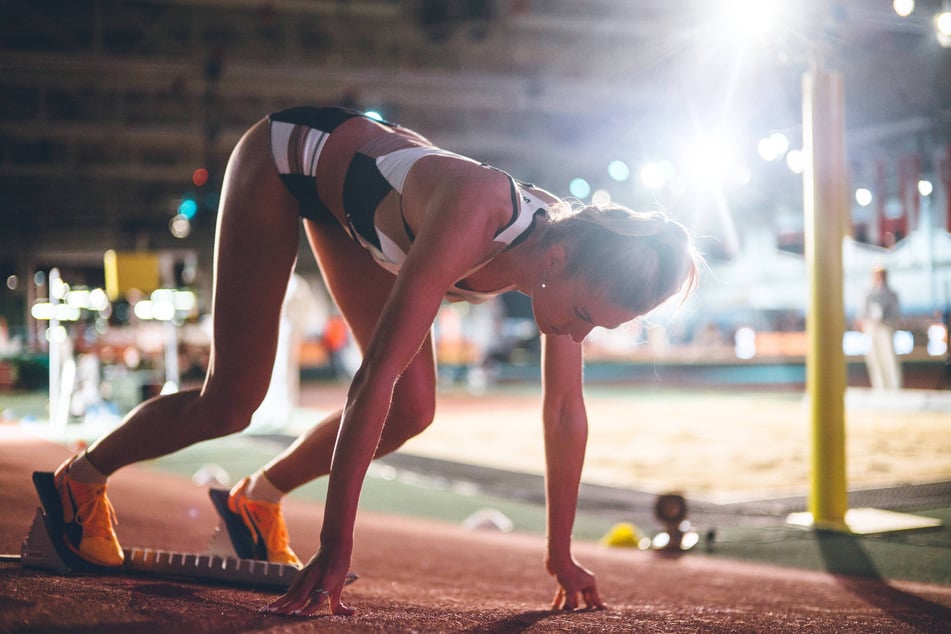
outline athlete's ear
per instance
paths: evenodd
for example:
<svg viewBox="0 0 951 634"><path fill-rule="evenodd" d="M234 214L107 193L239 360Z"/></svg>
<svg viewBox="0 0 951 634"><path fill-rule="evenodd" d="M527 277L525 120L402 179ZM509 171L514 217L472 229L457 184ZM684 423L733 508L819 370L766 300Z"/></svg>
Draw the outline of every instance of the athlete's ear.
<svg viewBox="0 0 951 634"><path fill-rule="evenodd" d="M547 248L545 255L545 260L546 270L554 276L562 275L567 259L567 253L564 245L560 244L555 244Z"/></svg>

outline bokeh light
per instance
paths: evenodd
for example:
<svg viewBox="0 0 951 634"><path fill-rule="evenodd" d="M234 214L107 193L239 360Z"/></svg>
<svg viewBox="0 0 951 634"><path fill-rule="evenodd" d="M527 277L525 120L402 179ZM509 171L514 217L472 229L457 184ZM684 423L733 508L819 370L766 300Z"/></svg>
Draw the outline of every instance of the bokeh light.
<svg viewBox="0 0 951 634"><path fill-rule="evenodd" d="M787 136L780 132L773 132L768 136L760 140L757 146L757 150L762 159L768 161L775 161L783 157L789 149L790 142Z"/></svg>
<svg viewBox="0 0 951 634"><path fill-rule="evenodd" d="M640 171L640 178L643 184L649 189L658 189L665 186L670 182L674 169L672 164L667 161L655 161L645 164Z"/></svg>
<svg viewBox="0 0 951 634"><path fill-rule="evenodd" d="M184 198L178 206L178 214L188 219L192 218L196 215L198 207L196 201L191 198Z"/></svg>
<svg viewBox="0 0 951 634"><path fill-rule="evenodd" d="M592 188L588 181L580 177L578 177L571 180L569 184L569 191L571 195L580 200L584 200L591 194Z"/></svg>
<svg viewBox="0 0 951 634"><path fill-rule="evenodd" d="M937 30L940 35L951 36L951 11L945 11L938 14L935 18L935 25Z"/></svg>
<svg viewBox="0 0 951 634"><path fill-rule="evenodd" d="M175 237L181 239L188 237L191 231L191 222L184 214L178 214L173 217L169 223L169 229L171 234Z"/></svg>
<svg viewBox="0 0 951 634"><path fill-rule="evenodd" d="M897 15L904 17L911 15L915 8L915 0L893 0L893 8Z"/></svg>
<svg viewBox="0 0 951 634"><path fill-rule="evenodd" d="M193 184L197 187L202 187L207 183L209 176L208 170L204 168L198 168L193 172L192 176L192 180Z"/></svg>
<svg viewBox="0 0 951 634"><path fill-rule="evenodd" d="M608 172L610 177L617 182L624 182L628 180L630 176L630 168L624 161L618 160L612 160L608 166Z"/></svg>
<svg viewBox="0 0 951 634"><path fill-rule="evenodd" d="M802 174L806 165L805 157L801 149L791 149L786 155L786 163L788 168L795 174Z"/></svg>
<svg viewBox="0 0 951 634"><path fill-rule="evenodd" d="M859 206L866 207L871 204L873 198L873 194L869 189L865 188L858 188L855 192L855 201Z"/></svg>
<svg viewBox="0 0 951 634"><path fill-rule="evenodd" d="M611 195L609 191L605 189L599 189L594 191L591 198L591 203L598 205L606 205L610 203L612 199Z"/></svg>

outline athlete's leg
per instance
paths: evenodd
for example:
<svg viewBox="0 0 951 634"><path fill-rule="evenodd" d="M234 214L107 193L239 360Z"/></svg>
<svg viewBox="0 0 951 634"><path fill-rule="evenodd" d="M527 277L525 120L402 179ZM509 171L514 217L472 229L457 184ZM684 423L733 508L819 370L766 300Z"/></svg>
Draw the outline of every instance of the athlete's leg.
<svg viewBox="0 0 951 634"><path fill-rule="evenodd" d="M307 221L304 226L318 260L328 289L348 323L359 346L365 350L393 285L394 277L376 264L366 250L357 244L337 225L319 225ZM428 336L420 351L404 372L395 388L392 402L376 455L380 456L395 450L411 437L419 433L432 422L435 410L435 362L432 340ZM267 479L280 491L287 492L320 476L328 474L341 416L340 409L328 416L264 468Z"/></svg>
<svg viewBox="0 0 951 634"><path fill-rule="evenodd" d="M215 249L213 314L213 336L209 368L203 388L150 399L131 413L121 426L91 446L87 455L90 463L105 476L128 464L164 455L198 442L244 429L267 391L276 348L281 305L298 250L300 221L296 201L281 184L271 159L266 122L260 122L243 137L233 152L225 174L218 219Z"/></svg>

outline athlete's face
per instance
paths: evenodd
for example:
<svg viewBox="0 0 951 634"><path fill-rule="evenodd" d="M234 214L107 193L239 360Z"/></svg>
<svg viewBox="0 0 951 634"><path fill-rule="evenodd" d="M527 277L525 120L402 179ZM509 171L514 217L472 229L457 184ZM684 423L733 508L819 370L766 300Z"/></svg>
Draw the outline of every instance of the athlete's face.
<svg viewBox="0 0 951 634"><path fill-rule="evenodd" d="M533 313L540 331L547 335L557 335L568 336L579 344L596 325L611 329L630 321L638 316L635 312L617 306L604 291L592 285L589 281L578 276L563 275L546 282L545 288L537 287L532 294Z"/></svg>

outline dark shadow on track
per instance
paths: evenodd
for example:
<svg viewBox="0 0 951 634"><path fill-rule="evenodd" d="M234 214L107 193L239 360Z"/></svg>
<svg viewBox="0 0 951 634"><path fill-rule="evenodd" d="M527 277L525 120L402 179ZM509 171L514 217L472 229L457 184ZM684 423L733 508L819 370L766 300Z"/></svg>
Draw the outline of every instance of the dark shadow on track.
<svg viewBox="0 0 951 634"><path fill-rule="evenodd" d="M834 575L838 583L845 589L894 618L922 631L945 631L951 621L951 609L893 587L882 577L857 536L827 531L817 531L816 535L820 552L828 572Z"/></svg>
<svg viewBox="0 0 951 634"><path fill-rule="evenodd" d="M552 610L532 610L507 617L486 625L482 625L464 631L469 634L506 634L512 632L522 631L536 624L545 619L562 613Z"/></svg>

